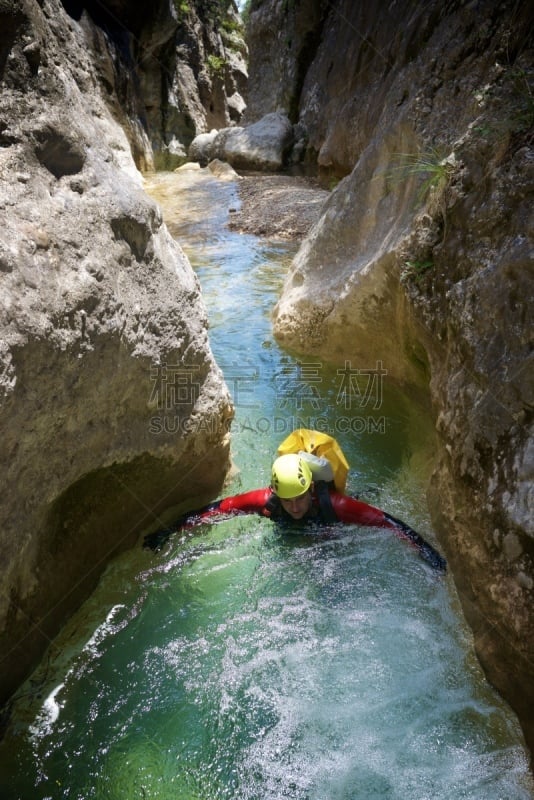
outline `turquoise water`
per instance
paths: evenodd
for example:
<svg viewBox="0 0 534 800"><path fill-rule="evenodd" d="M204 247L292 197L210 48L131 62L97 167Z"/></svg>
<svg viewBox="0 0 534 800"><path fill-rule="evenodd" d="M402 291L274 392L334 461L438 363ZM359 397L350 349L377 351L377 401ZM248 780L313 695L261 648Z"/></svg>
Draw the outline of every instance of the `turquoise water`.
<svg viewBox="0 0 534 800"><path fill-rule="evenodd" d="M437 576L407 544L386 531L346 526L299 535L281 534L269 520L242 516L176 535L158 555L139 547L111 564L93 596L60 635L50 656L22 690L9 734L0 747L0 796L2 800L60 798L222 800L526 800L534 797L521 733L515 715L483 679L450 577ZM149 188L160 197L169 225L186 249L199 274L210 313L212 346L237 404L231 440L237 473L228 487L228 494L266 484L275 447L298 421L335 433L351 463L349 490L407 521L437 546L424 501L424 484L430 468L431 430L423 415L387 381L387 364L350 364L339 371L312 358L295 358L277 348L270 331L269 311L280 289L293 246L232 234L225 229L229 208L237 204L234 186L190 175L184 197L176 176L160 175Z"/></svg>

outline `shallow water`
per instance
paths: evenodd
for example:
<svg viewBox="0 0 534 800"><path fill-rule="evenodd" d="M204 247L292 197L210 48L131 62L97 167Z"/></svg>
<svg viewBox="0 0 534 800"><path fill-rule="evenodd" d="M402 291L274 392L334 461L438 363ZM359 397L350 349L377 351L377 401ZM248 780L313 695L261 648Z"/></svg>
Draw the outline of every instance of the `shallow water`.
<svg viewBox="0 0 534 800"><path fill-rule="evenodd" d="M450 576L437 576L406 543L381 530L344 526L299 535L281 534L269 520L242 516L176 535L158 555L139 547L111 564L93 596L60 635L49 657L22 690L9 735L0 747L0 796L3 800L45 798L163 798L175 800L459 800L526 800L534 795L517 718L483 678ZM228 494L266 484L275 446L297 425L321 427L336 435L351 463L348 489L410 523L437 546L424 501L424 485L430 464L431 425L387 380L387 365L351 364L339 371L312 358L294 358L278 349L270 331L269 315L294 247L227 232L228 209L238 204L234 186L201 176L160 175L151 180L150 191L160 198L169 227L182 243L198 272L210 314L212 347L237 404L232 432L233 456L239 470L228 488ZM178 180L189 183L185 197Z"/></svg>

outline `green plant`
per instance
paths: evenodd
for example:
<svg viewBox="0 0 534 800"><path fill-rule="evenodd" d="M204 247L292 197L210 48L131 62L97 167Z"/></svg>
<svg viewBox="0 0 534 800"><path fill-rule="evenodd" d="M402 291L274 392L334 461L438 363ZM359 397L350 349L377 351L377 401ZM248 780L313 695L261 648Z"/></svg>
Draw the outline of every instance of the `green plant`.
<svg viewBox="0 0 534 800"><path fill-rule="evenodd" d="M179 16L180 15L189 15L191 8L187 0L174 0L174 6Z"/></svg>
<svg viewBox="0 0 534 800"><path fill-rule="evenodd" d="M233 34L235 33L241 35L243 31L243 27L241 23L235 19L227 18L223 18L220 24L222 30L229 34Z"/></svg>
<svg viewBox="0 0 534 800"><path fill-rule="evenodd" d="M418 261L418 260L411 261L409 260L404 262L404 267L401 272L401 280L412 279L418 286L427 272L434 267L434 262L431 260Z"/></svg>
<svg viewBox="0 0 534 800"><path fill-rule="evenodd" d="M398 166L394 167L390 176L397 180L405 180L411 176L420 176L424 178L417 195L419 202L423 202L432 189L438 196L445 189L456 165L454 154L444 157L435 149L417 154L396 154L396 158L401 162Z"/></svg>
<svg viewBox="0 0 534 800"><path fill-rule="evenodd" d="M245 2L240 5L240 15L244 25L246 25L249 19L250 15L250 10L251 0L245 0Z"/></svg>
<svg viewBox="0 0 534 800"><path fill-rule="evenodd" d="M223 57L212 54L207 55L207 63L210 70L214 75L222 73L226 64L226 61Z"/></svg>
<svg viewBox="0 0 534 800"><path fill-rule="evenodd" d="M485 138L489 136L493 133L493 128L488 124L483 125L477 125L472 129L481 136Z"/></svg>

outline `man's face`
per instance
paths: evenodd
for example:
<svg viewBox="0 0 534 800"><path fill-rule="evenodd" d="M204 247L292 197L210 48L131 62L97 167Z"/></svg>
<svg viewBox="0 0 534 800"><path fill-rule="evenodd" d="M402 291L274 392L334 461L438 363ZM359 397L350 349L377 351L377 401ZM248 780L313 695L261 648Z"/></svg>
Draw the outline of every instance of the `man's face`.
<svg viewBox="0 0 534 800"><path fill-rule="evenodd" d="M279 498L283 508L293 519L298 520L303 518L310 509L312 502L312 496L310 491L305 492L307 493L294 498L286 499Z"/></svg>

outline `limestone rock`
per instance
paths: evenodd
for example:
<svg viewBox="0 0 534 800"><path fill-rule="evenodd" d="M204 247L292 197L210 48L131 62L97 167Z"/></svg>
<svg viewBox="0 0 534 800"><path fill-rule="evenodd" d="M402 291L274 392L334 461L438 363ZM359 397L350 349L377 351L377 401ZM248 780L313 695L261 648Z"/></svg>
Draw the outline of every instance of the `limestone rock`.
<svg viewBox="0 0 534 800"><path fill-rule="evenodd" d="M187 159L188 148L195 137L214 128L218 129L238 124L246 107L244 96L248 79L247 62L247 48L240 26L240 19L234 2L216 5L192 0L186 3L166 3L147 6L147 19L130 45L145 109L144 115L154 153L155 164L158 169L172 169Z"/></svg>
<svg viewBox="0 0 534 800"><path fill-rule="evenodd" d="M281 170L286 161L287 154L293 142L293 128L286 115L276 112L267 115L257 122L246 127L239 127L227 128L220 130L208 147L209 159L218 159L227 162L236 169L275 172Z"/></svg>
<svg viewBox="0 0 534 800"><path fill-rule="evenodd" d="M410 180L402 192L383 195L386 179L383 167L391 156L386 145L377 142L376 147L370 147L360 161L358 170L341 182L323 206L321 217L311 230L294 260L281 297L273 312L273 325L278 341L300 352L312 352L339 363L348 360L368 366L378 360L387 365L389 376L401 382L419 382L418 368L405 357L413 333L408 304L399 287L396 275L395 250L404 239L412 217L409 200Z"/></svg>
<svg viewBox="0 0 534 800"><path fill-rule="evenodd" d="M208 168L211 173L221 180L228 181L234 181L239 179L238 173L228 164L217 159L214 159L208 163Z"/></svg>
<svg viewBox="0 0 534 800"><path fill-rule="evenodd" d="M213 148L213 144L218 133L218 129L213 129L208 133L202 133L196 136L191 143L188 150L188 156L190 160L198 162L200 166L205 167L211 159L211 153Z"/></svg>
<svg viewBox="0 0 534 800"><path fill-rule="evenodd" d="M228 464L227 426L232 412L228 392L209 348L206 316L197 281L188 261L163 224L158 207L144 194L142 178L134 163L130 141L115 116L116 97L108 102L108 87L94 67L94 39L104 46L99 33L85 14L77 21L67 16L59 0L0 7L0 25L3 31L0 147L0 468L4 479L0 516L1 573L0 578L0 632L2 700L12 691L36 661L71 611L87 596L111 555L137 542L142 531L160 525L168 508L219 492Z"/></svg>
<svg viewBox="0 0 534 800"><path fill-rule="evenodd" d="M247 27L247 41L251 55L247 93L247 106L242 123L248 125L257 121L267 114L283 110L293 124L297 124L302 106L301 94L307 73L317 56L317 52L328 17L329 8L333 10L333 15L347 13L345 8L338 9L323 0L307 0L301 3L281 3L275 0L250 3ZM343 54L345 64L347 52L334 44L334 49L329 48L329 52ZM322 90L322 81L315 85L318 92ZM339 28L334 34L339 37Z"/></svg>

